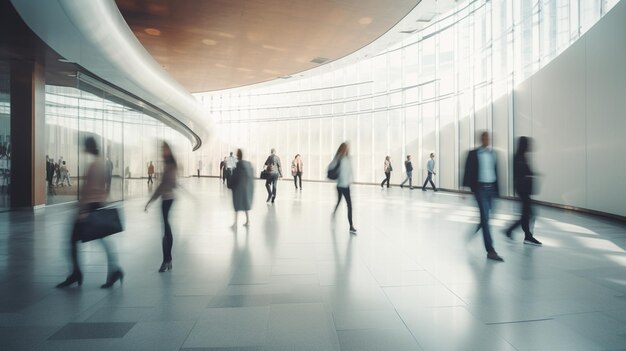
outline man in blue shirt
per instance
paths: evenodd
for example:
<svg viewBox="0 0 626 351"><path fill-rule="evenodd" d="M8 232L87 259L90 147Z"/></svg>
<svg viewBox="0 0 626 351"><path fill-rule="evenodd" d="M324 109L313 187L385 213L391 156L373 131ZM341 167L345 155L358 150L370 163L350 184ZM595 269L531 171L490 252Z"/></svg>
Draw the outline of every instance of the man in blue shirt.
<svg viewBox="0 0 626 351"><path fill-rule="evenodd" d="M492 199L498 195L497 169L495 152L489 148L490 138L488 131L481 134L481 147L480 147L469 152L465 166L465 172L463 181L463 185L469 187L474 194L480 211L480 224L479 226L482 230L485 248L487 252L487 258L496 261L504 261L497 253L493 247L493 243L490 231L489 222L490 212L492 205Z"/></svg>

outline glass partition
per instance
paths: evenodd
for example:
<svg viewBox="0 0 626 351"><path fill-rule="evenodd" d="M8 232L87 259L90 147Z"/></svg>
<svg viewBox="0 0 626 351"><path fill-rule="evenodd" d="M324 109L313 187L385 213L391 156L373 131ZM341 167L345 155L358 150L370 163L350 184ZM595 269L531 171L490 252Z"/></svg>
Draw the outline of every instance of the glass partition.
<svg viewBox="0 0 626 351"><path fill-rule="evenodd" d="M10 208L10 181L11 159L11 135L10 104L10 79L9 62L4 61L0 61L0 210L4 210Z"/></svg>
<svg viewBox="0 0 626 351"><path fill-rule="evenodd" d="M49 161L47 205L74 201L78 200L81 180L86 168L93 159L82 151L82 145L85 138L91 136L96 139L105 165L106 190L109 195L108 201L120 201L132 196L147 196L153 189L153 185L148 184L148 164L153 161L157 182L162 169L160 154L161 141L168 141L178 158L180 176L189 176L192 169L188 166L191 143L183 136L131 103L123 101L119 96L99 89L76 79L74 86L47 84L46 89L46 151Z"/></svg>

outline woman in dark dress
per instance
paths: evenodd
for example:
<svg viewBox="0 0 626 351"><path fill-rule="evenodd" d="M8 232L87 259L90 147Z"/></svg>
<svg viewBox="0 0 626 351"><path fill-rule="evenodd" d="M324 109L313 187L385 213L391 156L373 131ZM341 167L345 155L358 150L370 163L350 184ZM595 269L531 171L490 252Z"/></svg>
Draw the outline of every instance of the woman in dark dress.
<svg viewBox="0 0 626 351"><path fill-rule="evenodd" d="M238 161L236 167L233 172L232 183L231 185L233 193L233 204L235 212L235 220L233 227L237 227L238 215L239 211L245 211L246 219L244 226L249 226L249 218L248 211L251 209L254 189L253 176L253 171L250 162L242 159L242 149L237 149L237 157Z"/></svg>

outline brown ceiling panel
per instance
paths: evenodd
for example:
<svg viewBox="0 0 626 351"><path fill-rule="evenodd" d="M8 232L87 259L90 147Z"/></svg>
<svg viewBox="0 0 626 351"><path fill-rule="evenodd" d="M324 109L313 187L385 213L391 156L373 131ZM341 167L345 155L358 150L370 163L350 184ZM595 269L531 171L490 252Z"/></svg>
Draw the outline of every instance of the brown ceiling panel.
<svg viewBox="0 0 626 351"><path fill-rule="evenodd" d="M117 5L132 30L143 45L169 73L191 92L202 92L237 87L272 80L279 76L294 74L318 66L310 61L319 57L332 61L351 53L370 43L390 29L418 4L420 0L395 0L391 1L371 0L116 0Z"/></svg>

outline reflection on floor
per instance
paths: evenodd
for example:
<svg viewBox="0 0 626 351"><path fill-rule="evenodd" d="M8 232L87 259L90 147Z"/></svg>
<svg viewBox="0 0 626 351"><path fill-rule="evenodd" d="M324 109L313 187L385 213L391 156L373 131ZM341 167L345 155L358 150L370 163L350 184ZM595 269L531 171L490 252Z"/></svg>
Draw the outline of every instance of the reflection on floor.
<svg viewBox="0 0 626 351"><path fill-rule="evenodd" d="M14 212L0 214L0 338L3 350L428 350L622 350L626 345L626 227L598 218L540 207L535 236L545 243L543 247L524 246L519 232L514 243L506 241L500 229L518 213L515 202L499 201L493 221L496 248L506 263L487 262L479 235L468 241L478 215L471 199L452 194L393 189L382 191L376 186L354 186L356 236L350 236L343 206L334 224L329 216L336 197L332 183L305 183L305 190L297 193L290 182L281 182L276 204L266 206L263 184L258 181L250 229L231 230L233 215L229 191L217 179L184 179L184 188L173 208L174 244L174 271L157 274L161 258L161 230L159 205L143 213L144 197L124 202L128 230L114 238L126 273L125 285L101 291L106 271L104 255L97 242L81 245L85 277L84 286L61 290L52 288L67 275L65 245L73 212L66 207L49 208L36 215Z"/></svg>

